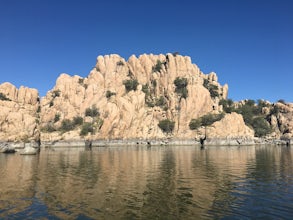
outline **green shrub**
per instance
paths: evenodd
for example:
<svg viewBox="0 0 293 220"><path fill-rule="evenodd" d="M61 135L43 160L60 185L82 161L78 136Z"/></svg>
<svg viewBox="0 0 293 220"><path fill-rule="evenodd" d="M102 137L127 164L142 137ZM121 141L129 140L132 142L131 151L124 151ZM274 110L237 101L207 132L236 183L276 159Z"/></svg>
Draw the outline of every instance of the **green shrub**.
<svg viewBox="0 0 293 220"><path fill-rule="evenodd" d="M252 122L252 126L255 132L255 136L260 137L264 136L270 133L271 133L271 128L268 122L262 117L257 117L255 118L254 118Z"/></svg>
<svg viewBox="0 0 293 220"><path fill-rule="evenodd" d="M84 123L81 129L80 134L81 136L85 136L89 133L93 133L94 132L94 128L92 123L87 123L89 122L85 123Z"/></svg>
<svg viewBox="0 0 293 220"><path fill-rule="evenodd" d="M183 78L177 77L174 81L175 87L176 85L175 92L179 95L180 95L181 98L187 98L188 94L187 86L188 84L187 78Z"/></svg>
<svg viewBox="0 0 293 220"><path fill-rule="evenodd" d="M123 60L122 62L121 60L117 62L117 66L124 66Z"/></svg>
<svg viewBox="0 0 293 220"><path fill-rule="evenodd" d="M5 94L1 93L0 94L0 100L7 101L11 101L11 99L7 98L7 96Z"/></svg>
<svg viewBox="0 0 293 220"><path fill-rule="evenodd" d="M101 128L104 122L104 120L98 117L97 119L96 117L95 124L98 129L102 129Z"/></svg>
<svg viewBox="0 0 293 220"><path fill-rule="evenodd" d="M218 104L223 106L223 111L227 113L230 113L236 111L234 105L233 100L231 99L222 99L218 102L220 103Z"/></svg>
<svg viewBox="0 0 293 220"><path fill-rule="evenodd" d="M78 83L82 85L83 85L84 81L84 78L79 78Z"/></svg>
<svg viewBox="0 0 293 220"><path fill-rule="evenodd" d="M218 90L218 86L214 85L211 84L209 87L209 91L212 98L218 97L219 95Z"/></svg>
<svg viewBox="0 0 293 220"><path fill-rule="evenodd" d="M148 107L154 107L155 105L153 101L146 100L146 103Z"/></svg>
<svg viewBox="0 0 293 220"><path fill-rule="evenodd" d="M85 112L85 116L94 117L95 117L100 115L99 111L95 105L93 105L92 108L87 108Z"/></svg>
<svg viewBox="0 0 293 220"><path fill-rule="evenodd" d="M55 98L55 97L59 97L61 92L60 90L54 90L52 93L52 97Z"/></svg>
<svg viewBox="0 0 293 220"><path fill-rule="evenodd" d="M168 119L165 119L158 122L160 123L158 125L163 132L169 133L173 132L175 126L175 122Z"/></svg>
<svg viewBox="0 0 293 220"><path fill-rule="evenodd" d="M273 106L270 110L270 113L267 115L263 114L262 109L265 107L270 107L272 106L268 103L264 101L260 100L259 99L257 103L253 100L246 100L244 104L238 107L235 111L243 116L243 117L245 124L254 129L256 138L257 137L261 137L266 135L270 133L271 129L266 117L268 120L270 115L274 115L279 113L279 110L277 106Z"/></svg>
<svg viewBox="0 0 293 220"><path fill-rule="evenodd" d="M157 81L155 80L151 80L151 85L152 83L153 88L156 88L157 85Z"/></svg>
<svg viewBox="0 0 293 220"><path fill-rule="evenodd" d="M261 113L261 112L256 104L255 106L255 101L253 100L247 100L244 105L240 106L236 111L238 113L242 115L244 120L246 124L252 127L253 119L253 118Z"/></svg>
<svg viewBox="0 0 293 220"><path fill-rule="evenodd" d="M215 122L221 120L224 116L224 114L222 113L220 114L208 114L201 117L201 122L202 126L209 126L213 124Z"/></svg>
<svg viewBox="0 0 293 220"><path fill-rule="evenodd" d="M157 60L157 62L152 68L152 72L159 72L163 69L162 68L163 63L159 60Z"/></svg>
<svg viewBox="0 0 293 220"><path fill-rule="evenodd" d="M130 70L129 69L128 74L127 76L131 78L131 80L134 76L133 72Z"/></svg>
<svg viewBox="0 0 293 220"><path fill-rule="evenodd" d="M203 86L208 89L212 98L218 97L219 95L218 90L218 86L215 85L210 83L208 79L204 79L204 81Z"/></svg>
<svg viewBox="0 0 293 220"><path fill-rule="evenodd" d="M254 109L254 111L253 111L255 115L261 115L263 114L262 110L264 109L262 108L270 108L271 106L270 104L265 101L261 100L258 100L257 103L257 105L252 106Z"/></svg>
<svg viewBox="0 0 293 220"><path fill-rule="evenodd" d="M65 132L73 130L75 127L73 122L69 119L64 119L61 124L60 130Z"/></svg>
<svg viewBox="0 0 293 220"><path fill-rule="evenodd" d="M129 80L124 80L123 83L127 92L131 91L132 90L136 91L138 85L138 81L136 79L133 79Z"/></svg>
<svg viewBox="0 0 293 220"><path fill-rule="evenodd" d="M52 107L54 105L54 101L52 99L49 104L49 107Z"/></svg>
<svg viewBox="0 0 293 220"><path fill-rule="evenodd" d="M143 85L142 86L142 91L147 95L151 94L150 93L149 85L147 84Z"/></svg>
<svg viewBox="0 0 293 220"><path fill-rule="evenodd" d="M82 125L83 123L83 118L79 116L77 116L73 118L73 124L75 127L79 125Z"/></svg>
<svg viewBox="0 0 293 220"><path fill-rule="evenodd" d="M164 97L162 96L160 96L160 98L156 100L155 105L157 106L164 107L162 106L166 105L166 101Z"/></svg>
<svg viewBox="0 0 293 220"><path fill-rule="evenodd" d="M179 89L177 90L184 88L186 88L188 84L187 78L185 78L177 77L174 81L174 83L176 87L176 89Z"/></svg>
<svg viewBox="0 0 293 220"><path fill-rule="evenodd" d="M56 131L56 129L53 125L53 124L50 123L41 128L41 131L44 132L52 132Z"/></svg>
<svg viewBox="0 0 293 220"><path fill-rule="evenodd" d="M60 119L60 114L58 113L56 113L54 119L54 123L58 122Z"/></svg>
<svg viewBox="0 0 293 220"><path fill-rule="evenodd" d="M209 126L213 124L214 122L219 121L224 117L224 114L222 113L220 114L208 114L196 119L192 119L189 124L190 129L193 130L197 129L202 126Z"/></svg>
<svg viewBox="0 0 293 220"><path fill-rule="evenodd" d="M258 106L262 108L265 107L270 107L271 105L267 102L263 100L260 100L260 98L257 102Z"/></svg>
<svg viewBox="0 0 293 220"><path fill-rule="evenodd" d="M199 118L197 119L191 119L191 120L189 124L189 128L192 130L198 129L201 125L201 119Z"/></svg>
<svg viewBox="0 0 293 220"><path fill-rule="evenodd" d="M278 106L274 105L273 106L273 107L270 112L270 115L276 115L280 113L280 110Z"/></svg>
<svg viewBox="0 0 293 220"><path fill-rule="evenodd" d="M106 98L108 99L112 96L117 94L114 92L110 92L112 91L107 90L106 94Z"/></svg>
<svg viewBox="0 0 293 220"><path fill-rule="evenodd" d="M256 104L254 100L248 99L245 103L245 105L252 107L256 105L254 104Z"/></svg>

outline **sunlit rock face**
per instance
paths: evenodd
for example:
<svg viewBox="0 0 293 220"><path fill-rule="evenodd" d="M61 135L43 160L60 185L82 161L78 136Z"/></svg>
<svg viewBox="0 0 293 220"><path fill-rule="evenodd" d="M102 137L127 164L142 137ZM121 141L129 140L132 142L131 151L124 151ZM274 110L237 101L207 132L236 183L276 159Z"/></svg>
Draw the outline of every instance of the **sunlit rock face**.
<svg viewBox="0 0 293 220"><path fill-rule="evenodd" d="M273 131L273 135L278 138L291 139L293 139L293 104L291 103L283 103L279 102L275 104L274 103L274 108L275 108L277 112L276 114L271 116L271 124Z"/></svg>
<svg viewBox="0 0 293 220"><path fill-rule="evenodd" d="M223 112L222 106L218 104L221 99L226 99L228 94L228 85L220 85L216 73L205 74L191 61L190 57L177 54L156 55L150 54L144 54L137 57L132 55L127 61L118 55L114 55L98 56L95 66L85 78L76 75L72 76L64 73L59 76L54 87L40 101L37 90L24 87L17 88L9 83L0 84L0 141L14 141L18 142L45 141L49 142L63 140L76 141L88 139L95 140L123 140L128 139L143 140L173 138L178 139L190 139L197 140L207 135L211 138L221 139L225 138L234 139L253 138L254 134L253 130L246 126L241 115L235 113L227 114L219 121L214 123L207 128L200 128L192 131L189 127L190 121L207 114L218 114ZM275 132L279 137L284 134L292 137L292 105L279 106L285 110L270 121L275 125ZM158 124L167 119L172 122L173 130L164 129Z"/></svg>
<svg viewBox="0 0 293 220"><path fill-rule="evenodd" d="M39 104L39 99L38 90L29 88L21 86L18 90L14 85L9 83L4 83L0 85L0 141L13 141L24 142L39 141L40 133L38 129L39 117L38 112L40 111Z"/></svg>
<svg viewBox="0 0 293 220"><path fill-rule="evenodd" d="M61 126L64 119L72 119L78 116L94 126L95 132L84 137L94 139L150 139L171 137L178 138L195 138L203 134L189 130L189 125L191 118L197 118L208 113L219 113L221 109L218 104L220 99L227 98L228 86L219 84L217 75L213 72L206 75L201 72L197 65L192 63L190 57L173 54L148 55L144 54L138 57L133 55L127 61L118 55L97 56L97 62L95 66L86 78L61 74L57 80L55 87L41 100L41 127L51 126L57 128ZM59 133L59 131L41 132L42 140L47 141L80 139L81 125L71 131ZM163 132L158 125L164 118L175 122L173 133ZM177 91L174 81L179 78L186 80L187 95L183 97L181 93ZM85 114L88 108L98 108L99 116L89 117ZM136 89L128 89L125 83L137 81ZM212 96L206 84L212 85L218 96ZM238 131L237 135L251 135L246 131ZM57 114L59 119L55 120ZM239 120L243 120L240 116Z"/></svg>

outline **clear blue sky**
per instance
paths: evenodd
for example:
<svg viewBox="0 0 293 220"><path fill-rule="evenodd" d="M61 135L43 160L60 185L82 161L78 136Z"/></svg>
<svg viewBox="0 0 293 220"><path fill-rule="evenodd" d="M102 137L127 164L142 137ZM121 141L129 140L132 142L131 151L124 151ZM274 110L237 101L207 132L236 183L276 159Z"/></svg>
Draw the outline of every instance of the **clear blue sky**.
<svg viewBox="0 0 293 220"><path fill-rule="evenodd" d="M114 53L119 54L126 59L132 54L177 52L191 57L193 62L197 64L204 73L215 71L218 75L220 83L229 83L229 97L236 101L247 98L256 100L261 98L274 102L280 98L293 103L293 1L289 0L143 0L119 0L115 1L77 0L0 0L0 83L8 81L19 87L21 85L37 88L42 96L53 87L59 74L64 72L72 75L77 74L85 78L95 64L97 56Z"/></svg>

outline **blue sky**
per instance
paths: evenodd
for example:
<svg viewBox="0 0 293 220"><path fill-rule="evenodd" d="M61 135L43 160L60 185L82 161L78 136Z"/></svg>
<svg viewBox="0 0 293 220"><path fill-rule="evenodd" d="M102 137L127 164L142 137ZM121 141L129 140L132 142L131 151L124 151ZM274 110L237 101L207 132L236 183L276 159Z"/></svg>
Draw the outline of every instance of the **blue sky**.
<svg viewBox="0 0 293 220"><path fill-rule="evenodd" d="M280 99L293 103L293 1L289 0L152 0L145 1L135 0L113 1L77 0L0 0L0 83L8 81L17 86L23 85L38 89L42 97L53 87L58 76L64 72L72 75L76 74L86 77L95 64L97 56L114 53L118 54L126 59L133 54L178 52L182 55L187 55L191 57L193 62L197 64L204 73L217 72L220 83L229 83L229 97L236 101L247 98L256 100L261 98L274 102Z"/></svg>

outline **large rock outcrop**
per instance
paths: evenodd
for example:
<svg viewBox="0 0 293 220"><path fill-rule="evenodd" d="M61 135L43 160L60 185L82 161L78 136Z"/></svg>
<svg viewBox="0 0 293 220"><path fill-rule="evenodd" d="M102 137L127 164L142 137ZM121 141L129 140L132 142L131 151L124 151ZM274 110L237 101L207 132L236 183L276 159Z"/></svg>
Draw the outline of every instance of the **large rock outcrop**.
<svg viewBox="0 0 293 220"><path fill-rule="evenodd" d="M247 144L251 144L253 143L254 131L245 124L242 115L241 115L234 112L225 115L223 119L214 123L206 129L205 133L207 137L208 138L206 143L210 144L219 145L232 145Z"/></svg>
<svg viewBox="0 0 293 220"><path fill-rule="evenodd" d="M271 115L270 117L270 121L273 131L272 135L274 138L289 139L293 139L293 104L291 103L287 103L277 102L273 107L275 114Z"/></svg>
<svg viewBox="0 0 293 220"><path fill-rule="evenodd" d="M39 107L39 99L38 90L29 88L21 86L18 90L14 85L9 83L4 83L0 85L0 92L1 96L0 103L0 141L11 141L24 142L39 141L40 135L38 128L39 119L38 115Z"/></svg>
<svg viewBox="0 0 293 220"><path fill-rule="evenodd" d="M191 62L190 57L169 54L165 55L144 55L137 57L132 55L127 62L122 57L115 55L99 56L95 67L86 78L64 74L57 79L55 87L42 99L41 126L45 127L49 125L53 132L42 132L42 141L48 141L72 139L80 139L80 128L73 131L61 133L53 129L62 126L62 120L82 117L94 126L96 132L85 138L96 139L148 139L165 138L171 136L177 138L194 138L197 134L191 131L188 125L191 119L199 117L210 112L217 112L221 110L218 105L219 99L227 97L228 85L222 86L217 82L217 77L215 73L203 74L197 66ZM188 94L186 98L182 98L176 90L174 82L176 78L185 78L187 82L187 88ZM166 134L158 127L159 121L169 119L175 122L175 127L172 134ZM93 107L99 109L99 116L93 118L85 117L86 110ZM126 80L130 82L137 81L138 85L136 90L127 91L125 84ZM210 88L216 90L217 97L211 97Z"/></svg>
<svg viewBox="0 0 293 220"><path fill-rule="evenodd" d="M243 116L236 113L226 113L222 119L207 126L202 126L194 130L189 129L189 124L192 119L197 119L205 115L224 113L224 105L219 101L227 99L228 91L228 86L219 84L216 73L203 74L196 64L192 63L190 57L173 54L131 56L127 61L118 55L98 56L96 64L87 77L73 76L64 73L59 76L54 87L40 101L37 90L24 87L17 88L9 83L0 84L0 141L27 142L43 142L74 141L78 142L86 140L160 140L178 140L183 143L185 139L195 141L204 138L212 144L240 144L251 143L254 137L254 130L244 124ZM272 138L292 139L293 131L293 104L277 103L272 105L267 103L263 109L265 117L273 128ZM233 103L235 108L245 104L246 102ZM169 122L164 124L160 122Z"/></svg>

